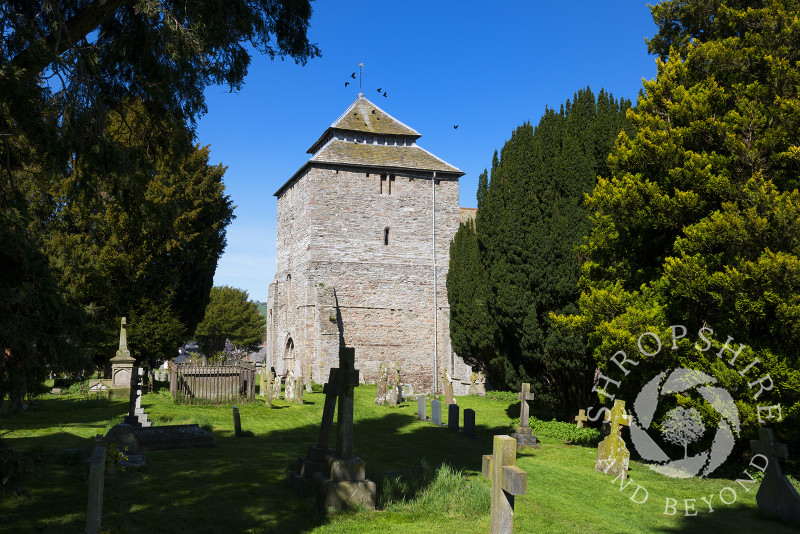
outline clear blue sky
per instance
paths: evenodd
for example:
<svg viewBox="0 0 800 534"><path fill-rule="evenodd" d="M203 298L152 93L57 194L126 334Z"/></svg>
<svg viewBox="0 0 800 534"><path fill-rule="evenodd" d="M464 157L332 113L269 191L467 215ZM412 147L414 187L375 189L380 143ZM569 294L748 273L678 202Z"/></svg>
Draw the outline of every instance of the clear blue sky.
<svg viewBox="0 0 800 534"><path fill-rule="evenodd" d="M234 94L221 86L206 89L208 113L199 120L197 142L211 146L211 164L226 164L225 186L236 207L236 218L227 230L227 248L218 265L213 283L246 289L253 300L265 301L275 270L276 224L276 191L311 156L305 152L357 97L359 83L348 76L364 62L363 93L383 110L420 132L419 145L467 173L460 181L460 206L475 207L478 175L490 165L493 152L500 149L516 127L526 121L537 124L546 107L556 108L587 85L596 93L602 89L635 102L643 81L656 75L655 59L647 54L644 38L654 36L656 29L646 3L637 1L507 2L437 1L377 2L338 0L314 2L309 36L322 50L322 57L311 60L305 66L255 55L242 90ZM379 87L388 93L386 99L375 90ZM345 88L344 81L356 82Z"/></svg>

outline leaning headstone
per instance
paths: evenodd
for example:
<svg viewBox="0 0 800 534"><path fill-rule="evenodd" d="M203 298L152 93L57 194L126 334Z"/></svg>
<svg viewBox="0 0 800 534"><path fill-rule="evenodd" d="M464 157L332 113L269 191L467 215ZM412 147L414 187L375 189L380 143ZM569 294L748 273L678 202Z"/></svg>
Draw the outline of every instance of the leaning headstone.
<svg viewBox="0 0 800 534"><path fill-rule="evenodd" d="M446 404L450 405L457 403L454 396L453 385L453 380L449 372L445 369L443 373L443 383L445 394L446 400Z"/></svg>
<svg viewBox="0 0 800 534"><path fill-rule="evenodd" d="M486 397L485 382L485 377L482 372L478 372L476 379L476 388L479 396Z"/></svg>
<svg viewBox="0 0 800 534"><path fill-rule="evenodd" d="M236 437L240 436L242 431L241 426L240 414L237 406L233 406L233 414L234 434Z"/></svg>
<svg viewBox="0 0 800 534"><path fill-rule="evenodd" d="M284 398L286 402L290 403L294 403L295 391L295 387L296 385L294 375L294 371L290 370L286 378L284 390Z"/></svg>
<svg viewBox="0 0 800 534"><path fill-rule="evenodd" d="M304 382L305 387L305 391L309 393L313 391L312 384L312 365L308 364Z"/></svg>
<svg viewBox="0 0 800 534"><path fill-rule="evenodd" d="M448 429L457 432L459 429L460 407L456 404L449 404L448 407Z"/></svg>
<svg viewBox="0 0 800 534"><path fill-rule="evenodd" d="M772 430L768 428L759 428L759 440L750 440L751 450L758 456L754 456L750 463L764 472L764 477L761 482L756 498L759 512L764 516L771 519L779 519L800 527L800 496L792 484L782 473L779 460L788 458L788 450L786 445L774 442ZM763 470L756 462L759 454L766 464Z"/></svg>
<svg viewBox="0 0 800 534"><path fill-rule="evenodd" d="M136 368L132 378L130 394L129 411L128 415L123 419L123 423L138 427L150 427L152 423L143 409L141 405L142 391L143 372L142 368Z"/></svg>
<svg viewBox="0 0 800 534"><path fill-rule="evenodd" d="M86 534L95 534L101 531L101 527L105 473L105 455L106 451L105 447L95 447L89 460L90 468L88 484L89 488L86 527Z"/></svg>
<svg viewBox="0 0 800 534"><path fill-rule="evenodd" d="M530 383L523 383L521 392L516 396L521 400L520 425L513 436L516 440L517 446L520 449L526 447L537 448L541 448L536 436L532 434L529 424L530 412L530 408L528 402L534 400L534 394L530 392Z"/></svg>
<svg viewBox="0 0 800 534"><path fill-rule="evenodd" d="M378 380L375 400L375 404L380 405L385 404L387 396L388 374L388 366L386 362L382 362L379 367Z"/></svg>
<svg viewBox="0 0 800 534"><path fill-rule="evenodd" d="M580 409L578 415L573 419L577 422L576 423L577 428L581 428L584 426L584 422L588 420L588 417L587 417L584 409Z"/></svg>
<svg viewBox="0 0 800 534"><path fill-rule="evenodd" d="M514 439L504 435L495 435L493 441L493 455L483 455L482 466L482 475L491 480L492 488L490 534L511 534L513 530L514 508L514 496L527 493L527 473L523 470L516 466L516 451L517 447Z"/></svg>
<svg viewBox="0 0 800 534"><path fill-rule="evenodd" d="M432 423L436 426L442 426L441 413L441 402L434 398L431 402L431 419Z"/></svg>
<svg viewBox="0 0 800 534"><path fill-rule="evenodd" d="M375 509L376 493L376 484L365 477L365 462L353 454L353 422L354 390L359 384L359 372L354 368L355 348L341 346L339 353L340 362L336 375L336 389L338 397L336 454L326 456L324 471L314 474L314 487L318 505L323 511L331 508L339 510L346 506L356 504L369 509Z"/></svg>
<svg viewBox="0 0 800 534"><path fill-rule="evenodd" d="M267 406L271 407L273 396L273 388L274 374L270 371L266 373L266 385L264 389L265 397L265 401Z"/></svg>
<svg viewBox="0 0 800 534"><path fill-rule="evenodd" d="M468 395L477 395L478 391L476 385L476 373L472 372L470 376L470 387L469 385Z"/></svg>
<svg viewBox="0 0 800 534"><path fill-rule="evenodd" d="M597 453L595 470L606 473L610 473L620 476L622 480L626 479L630 458L630 454L621 435L620 425L629 426L630 419L625 410L625 401L616 399L612 409L606 413L606 417L609 421L610 434L599 443Z"/></svg>
<svg viewBox="0 0 800 534"><path fill-rule="evenodd" d="M427 401L425 396L419 396L417 399L418 407L417 416L418 420L425 421L427 420L427 416L426 412L427 408L426 405Z"/></svg>
<svg viewBox="0 0 800 534"><path fill-rule="evenodd" d="M467 437L472 438L476 438L475 425L475 413L473 409L464 409L464 433Z"/></svg>
<svg viewBox="0 0 800 534"><path fill-rule="evenodd" d="M276 400L280 400L281 394L281 387L282 377L275 375L272 384L272 401Z"/></svg>

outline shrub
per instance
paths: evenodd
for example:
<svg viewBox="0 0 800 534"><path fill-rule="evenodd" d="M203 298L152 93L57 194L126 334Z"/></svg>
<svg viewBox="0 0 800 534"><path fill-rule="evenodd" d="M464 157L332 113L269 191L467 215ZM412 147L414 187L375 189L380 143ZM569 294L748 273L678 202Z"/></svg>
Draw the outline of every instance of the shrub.
<svg viewBox="0 0 800 534"><path fill-rule="evenodd" d="M487 398L494 400L502 401L507 402L513 402L518 400L517 392L507 391L497 391L493 390L487 392Z"/></svg>
<svg viewBox="0 0 800 534"><path fill-rule="evenodd" d="M574 424L555 420L547 421L543 421L531 416L529 419L529 424L532 431L537 437L546 437L563 440L567 443L582 445L593 446L597 444L600 440L600 433L597 429L586 427L579 428ZM517 418L512 421L512 426L515 430L520 423L520 419Z"/></svg>

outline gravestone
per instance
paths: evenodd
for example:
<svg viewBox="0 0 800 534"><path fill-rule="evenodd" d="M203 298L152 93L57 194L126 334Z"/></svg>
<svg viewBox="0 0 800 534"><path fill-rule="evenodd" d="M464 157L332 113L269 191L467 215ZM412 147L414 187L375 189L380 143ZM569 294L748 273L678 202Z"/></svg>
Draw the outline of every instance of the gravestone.
<svg viewBox="0 0 800 534"><path fill-rule="evenodd" d="M105 460L106 448L99 446L94 448L91 456L89 460L90 468L88 486L89 486L86 529L87 534L95 534L101 531L101 527L103 500L104 485L105 481Z"/></svg>
<svg viewBox="0 0 800 534"><path fill-rule="evenodd" d="M750 440L751 450L765 459L766 464L763 478L756 496L759 512L764 516L771 519L779 519L800 527L800 496L795 488L782 472L779 459L788 458L788 450L786 445L774 442L772 430L768 428L759 428L759 440ZM757 460L754 456L751 465Z"/></svg>
<svg viewBox="0 0 800 534"><path fill-rule="evenodd" d="M302 377L296 377L295 381L294 394L294 403L302 405L303 401L304 390Z"/></svg>
<svg viewBox="0 0 800 534"><path fill-rule="evenodd" d="M281 394L281 387L282 377L275 375L272 384L272 401L276 400L280 400Z"/></svg>
<svg viewBox="0 0 800 534"><path fill-rule="evenodd" d="M237 406L233 406L233 413L234 435L237 437L241 435L241 425L240 414Z"/></svg>
<svg viewBox="0 0 800 534"><path fill-rule="evenodd" d="M601 441L598 447L595 470L620 476L622 480L626 479L630 458L630 454L621 435L620 425L629 426L630 419L625 410L625 401L616 399L612 409L606 413L606 417L609 422L609 435Z"/></svg>
<svg viewBox="0 0 800 534"><path fill-rule="evenodd" d="M379 367L377 387L375 400L375 404L379 405L383 405L387 399L388 372L388 366L386 362L381 362Z"/></svg>
<svg viewBox="0 0 800 534"><path fill-rule="evenodd" d="M305 391L309 393L313 391L312 384L312 365L308 363L304 382L305 386Z"/></svg>
<svg viewBox="0 0 800 534"><path fill-rule="evenodd" d="M516 395L521 402L520 421L520 425L513 436L516 441L517 448L521 449L525 447L536 448L541 448L536 436L532 434L529 424L530 410L528 402L534 400L534 394L530 392L530 383L523 383L521 392Z"/></svg>
<svg viewBox="0 0 800 534"><path fill-rule="evenodd" d="M478 372L476 379L476 388L479 396L484 397L486 396L485 383L485 377L482 372Z"/></svg>
<svg viewBox="0 0 800 534"><path fill-rule="evenodd" d="M472 372L470 376L470 384L468 392L468 395L477 395L478 391L476 385L476 373Z"/></svg>
<svg viewBox="0 0 800 534"><path fill-rule="evenodd" d="M427 421L427 416L426 412L427 408L426 405L427 401L425 396L419 396L417 399L418 407L417 418L421 421Z"/></svg>
<svg viewBox="0 0 800 534"><path fill-rule="evenodd" d="M284 390L284 400L289 403L293 403L295 395L295 386L294 371L290 370L286 378Z"/></svg>
<svg viewBox="0 0 800 534"><path fill-rule="evenodd" d="M267 397L267 376L266 365L264 364L261 368L260 380L259 395ZM266 403L269 405L269 402Z"/></svg>
<svg viewBox="0 0 800 534"><path fill-rule="evenodd" d="M458 432L459 428L460 409L457 404L449 404L448 407L448 429L454 431Z"/></svg>
<svg viewBox="0 0 800 534"><path fill-rule="evenodd" d="M441 402L434 398L431 402L431 420L434 425L438 426L442 426L441 415Z"/></svg>
<svg viewBox="0 0 800 534"><path fill-rule="evenodd" d="M493 441L493 455L483 455L482 466L482 475L490 480L492 485L491 513L490 534L511 534L513 530L514 508L514 496L527 493L527 473L523 470L516 466L516 452L517 446L513 438L503 435L495 435Z"/></svg>
<svg viewBox="0 0 800 534"><path fill-rule="evenodd" d="M355 348L340 346L339 357L339 367L331 370L329 381L325 386L326 401L323 410L323 419L317 448L309 450L309 457L300 461L300 472L290 475L290 480L302 479L316 467L322 468L313 473L314 490L319 508L325 510L332 508L338 510L348 505L357 504L369 509L375 509L376 489L375 483L365 478L365 462L353 454L353 421L354 387L359 386L359 372L354 368ZM336 435L336 451L328 449L328 440L331 432L334 408L337 416ZM322 461L315 463L314 456Z"/></svg>
<svg viewBox="0 0 800 534"><path fill-rule="evenodd" d="M387 397L387 402L392 406L397 406L398 402L402 402L402 386L400 383L400 364L396 362L393 367L393 380L388 388Z"/></svg>
<svg viewBox="0 0 800 534"><path fill-rule="evenodd" d="M127 416L123 419L123 423L138 427L150 427L152 423L141 406L143 370L142 368L136 368L131 385L130 393L129 412Z"/></svg>
<svg viewBox="0 0 800 534"><path fill-rule="evenodd" d="M584 426L584 422L588 420L588 418L585 413L585 409L580 409L578 415L573 419L577 422L576 423L577 428L581 428Z"/></svg>
<svg viewBox="0 0 800 534"><path fill-rule="evenodd" d="M133 373L133 367L136 359L132 357L127 345L127 325L126 318L122 316L121 321L119 347L114 357L110 359L111 367L111 396L121 398L129 394L129 389L134 378Z"/></svg>
<svg viewBox="0 0 800 534"><path fill-rule="evenodd" d="M453 380L449 372L445 369L443 373L443 384L446 400L447 405L455 404L456 402L454 395L453 388Z"/></svg>
<svg viewBox="0 0 800 534"><path fill-rule="evenodd" d="M267 406L271 407L272 401L274 395L273 388L274 387L273 383L275 379L272 371L266 372L266 386L264 391L265 393L265 401Z"/></svg>
<svg viewBox="0 0 800 534"><path fill-rule="evenodd" d="M472 438L476 438L475 423L475 413L473 409L464 409L464 433L467 437Z"/></svg>

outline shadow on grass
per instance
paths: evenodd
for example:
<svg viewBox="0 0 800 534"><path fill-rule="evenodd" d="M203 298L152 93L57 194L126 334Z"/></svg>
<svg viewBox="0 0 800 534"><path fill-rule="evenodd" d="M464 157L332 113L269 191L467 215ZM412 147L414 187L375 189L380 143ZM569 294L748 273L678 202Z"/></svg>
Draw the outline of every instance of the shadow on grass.
<svg viewBox="0 0 800 534"><path fill-rule="evenodd" d="M733 532L740 532L743 518L748 518L764 522L761 526L762 532L785 532L789 529L793 530L797 528L780 521L767 519L751 508L743 504L734 504L727 506L715 507L713 513L709 513L703 502L703 509L698 508L697 515L686 517L682 502L676 509L676 515L683 516L678 526L658 528L657 532L676 534L684 533L693 534L697 532L727 534Z"/></svg>
<svg viewBox="0 0 800 534"><path fill-rule="evenodd" d="M184 449L148 453L146 466L119 473L117 483L106 487L104 494L103 528L130 533L169 532L307 532L331 521L330 517L316 510L310 491L297 491L288 487L286 473L318 438L319 424L308 424L288 429L259 432L247 439L233 437L231 432L223 429L214 432L216 448ZM412 499L429 485L441 465L447 464L457 471L480 472L482 454L490 454L493 434L507 432L507 428L477 425L478 440L415 420L413 413L388 410L383 416L357 419L354 426L355 453L365 460L369 478L384 487L387 481L403 477L409 482L399 498ZM83 529L88 491L86 464L74 455L55 455L38 467L29 482L31 497L15 496L0 501L0 514L7 519L2 532L76 532ZM52 442L49 436L25 438L38 441L32 448L37 449ZM386 502L379 492L379 506ZM87 451L91 441L83 439Z"/></svg>

